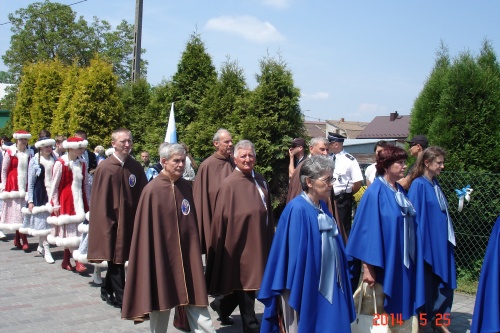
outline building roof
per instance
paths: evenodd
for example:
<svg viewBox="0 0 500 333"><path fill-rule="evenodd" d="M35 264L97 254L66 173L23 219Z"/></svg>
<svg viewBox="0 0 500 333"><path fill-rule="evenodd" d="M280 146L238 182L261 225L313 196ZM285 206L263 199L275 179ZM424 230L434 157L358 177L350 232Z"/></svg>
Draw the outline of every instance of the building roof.
<svg viewBox="0 0 500 333"><path fill-rule="evenodd" d="M326 122L308 121L304 121L304 125L306 129L307 136L311 138L318 137L326 137Z"/></svg>
<svg viewBox="0 0 500 333"><path fill-rule="evenodd" d="M365 128L369 123L365 122L345 121L343 117L339 120L327 120L327 123L341 130L338 134L344 135L345 136L350 139L354 139L358 137L358 136ZM342 132L344 133L339 133Z"/></svg>
<svg viewBox="0 0 500 333"><path fill-rule="evenodd" d="M406 139L409 134L409 127L411 116L409 115L398 115L396 111L396 113L392 113L388 116L378 116L373 119L357 137L359 139Z"/></svg>

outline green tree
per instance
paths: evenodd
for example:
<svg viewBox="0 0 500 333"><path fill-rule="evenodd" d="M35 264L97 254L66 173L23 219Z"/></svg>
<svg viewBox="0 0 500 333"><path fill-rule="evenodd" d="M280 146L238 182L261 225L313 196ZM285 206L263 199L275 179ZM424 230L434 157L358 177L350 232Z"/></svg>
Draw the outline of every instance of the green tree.
<svg viewBox="0 0 500 333"><path fill-rule="evenodd" d="M237 61L232 61L228 58L221 68L219 77L209 90L201 103L201 111L196 120L189 124L185 132L185 141L193 155L202 159L211 155L214 151L212 140L214 133L220 128L226 128L234 135L233 139L237 140L238 135L236 131L240 119L237 119L236 115L241 114L243 109L247 108L249 92L245 79L243 69L239 67Z"/></svg>
<svg viewBox="0 0 500 333"><path fill-rule="evenodd" d="M67 107L70 114L68 130L71 134L80 129L86 130L90 148L109 141L110 132L123 125L124 110L119 98L119 93L117 85L118 78L113 72L111 64L99 58L92 60L90 66L84 69L78 77L77 86L71 99Z"/></svg>
<svg viewBox="0 0 500 333"><path fill-rule="evenodd" d="M9 84L13 83L12 77L11 76L8 72L2 71L0 71L0 83L4 83Z"/></svg>
<svg viewBox="0 0 500 333"><path fill-rule="evenodd" d="M460 53L445 71L444 84L431 87L425 86L423 91L434 89L431 95L437 100L437 107L432 110L434 116L426 131L418 134L426 134L431 144L440 146L448 150L447 163L447 170L467 171L480 170L495 172L500 172L498 161L500 157L500 151L496 148L500 139L500 67L490 43L485 41L479 56L475 57L469 52ZM415 111L415 107L412 116L412 123L421 121L421 113Z"/></svg>
<svg viewBox="0 0 500 333"><path fill-rule="evenodd" d="M182 55L181 59L177 66L177 72L174 74L172 84L172 94L173 100L169 102L175 102L175 113L177 128L178 139L183 140L186 126L196 119L198 114L201 110L200 106L202 101L210 87L216 82L217 78L216 70L212 62L212 58L207 52L204 44L199 34L195 33L191 36Z"/></svg>
<svg viewBox="0 0 500 333"><path fill-rule="evenodd" d="M70 136L69 128L68 124L70 119L70 111L68 107L72 99L74 94L78 87L79 78L80 74L83 70L75 63L67 68L65 77L61 88L58 105L56 111L53 116L51 130L53 136L59 135Z"/></svg>
<svg viewBox="0 0 500 333"><path fill-rule="evenodd" d="M249 107L240 111L239 134L241 138L249 139L256 145L257 163L256 169L264 175L269 182L274 207L284 204L288 185L288 170L287 153L288 145L292 138L304 135L304 128L299 104L300 90L294 84L292 73L282 58L275 59L270 57L266 57L260 61L260 73L257 77L258 85L251 95Z"/></svg>
<svg viewBox="0 0 500 333"><path fill-rule="evenodd" d="M122 82L130 78L130 66L133 48L133 26L122 21L114 32L108 22L95 18L90 27L81 15L77 20L76 15L70 6L45 0L45 2L36 2L8 15L9 20L12 24L11 28L12 34L10 47L2 57L5 65L9 67L9 72L15 80L19 78L23 64L58 58L65 64L69 65L76 61L82 66L88 66L93 56L97 53L112 63L116 74L120 76Z"/></svg>
<svg viewBox="0 0 500 333"><path fill-rule="evenodd" d="M16 102L12 110L11 114L12 126L14 131L19 130L29 130L31 123L31 117L30 112L33 102L34 93L39 72L39 67L35 64L31 64L24 67L16 98Z"/></svg>

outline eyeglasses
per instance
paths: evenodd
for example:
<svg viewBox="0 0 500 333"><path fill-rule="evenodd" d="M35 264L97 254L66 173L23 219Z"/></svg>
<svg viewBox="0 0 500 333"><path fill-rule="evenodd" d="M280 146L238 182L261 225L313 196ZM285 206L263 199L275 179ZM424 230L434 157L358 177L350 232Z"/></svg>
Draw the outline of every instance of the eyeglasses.
<svg viewBox="0 0 500 333"><path fill-rule="evenodd" d="M330 177L325 179L319 178L310 178L312 179L316 179L322 181L325 185L329 186L327 185L332 185L337 179L334 177Z"/></svg>

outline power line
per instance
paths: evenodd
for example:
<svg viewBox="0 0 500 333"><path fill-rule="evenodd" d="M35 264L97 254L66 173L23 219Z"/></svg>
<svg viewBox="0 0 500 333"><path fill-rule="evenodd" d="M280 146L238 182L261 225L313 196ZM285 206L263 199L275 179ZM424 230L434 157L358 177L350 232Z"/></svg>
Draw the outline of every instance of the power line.
<svg viewBox="0 0 500 333"><path fill-rule="evenodd" d="M72 6L80 3L88 1L89 0L83 0L76 2L68 5L68 6ZM6 21L8 22L0 23L0 27L2 25L10 24L12 22L10 21Z"/></svg>

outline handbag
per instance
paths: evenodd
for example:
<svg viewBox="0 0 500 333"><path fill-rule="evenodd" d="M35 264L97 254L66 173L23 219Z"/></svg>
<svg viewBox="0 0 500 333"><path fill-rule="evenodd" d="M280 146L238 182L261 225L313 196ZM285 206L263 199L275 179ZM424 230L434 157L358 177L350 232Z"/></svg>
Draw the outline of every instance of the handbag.
<svg viewBox="0 0 500 333"><path fill-rule="evenodd" d="M186 332L191 332L190 326L187 318L186 307L187 306L176 306L175 309L174 319L173 324L176 329Z"/></svg>
<svg viewBox="0 0 500 333"><path fill-rule="evenodd" d="M363 291L359 297L359 301L356 315L356 319L351 323L351 333L385 333L389 332L388 324L388 320L382 320L382 317L387 315L385 314L378 314L377 311L376 301L375 288L372 288L373 293L374 307L374 315L369 315L361 314L362 301L364 293ZM366 291L366 284L362 282L360 288L364 287L364 291Z"/></svg>

